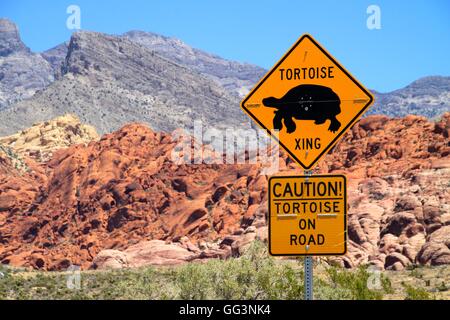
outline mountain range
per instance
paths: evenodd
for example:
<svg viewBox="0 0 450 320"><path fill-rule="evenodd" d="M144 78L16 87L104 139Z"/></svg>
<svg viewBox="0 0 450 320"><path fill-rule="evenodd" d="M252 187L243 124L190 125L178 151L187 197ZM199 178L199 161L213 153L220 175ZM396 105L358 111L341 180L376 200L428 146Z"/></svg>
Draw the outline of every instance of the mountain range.
<svg viewBox="0 0 450 320"><path fill-rule="evenodd" d="M404 88L387 93L380 93L372 90L376 98L374 105L368 110L367 115L374 114L385 114L392 117L402 117L411 114L421 115L430 118L434 118L438 117L445 112L450 111L450 77L438 76L430 76L421 78L413 82Z"/></svg>
<svg viewBox="0 0 450 320"><path fill-rule="evenodd" d="M110 35L94 32L81 31L73 33L71 40L41 53L34 53L21 41L17 26L9 20L0 18L0 119L2 123L0 135L10 135L39 121L44 121L69 113L76 114L82 122L92 125L102 134L119 129L124 124L135 121L145 122L155 130L171 131L177 128L191 129L193 125L193 119L201 119L206 127L225 128L244 128L252 126L239 107L239 101L267 70L255 65L226 60L218 56L191 47L180 40L144 31L131 31L121 35ZM367 114L382 114L397 117L413 114L434 118L450 110L450 77L435 76L422 78L402 89L387 93L374 92L377 101Z"/></svg>

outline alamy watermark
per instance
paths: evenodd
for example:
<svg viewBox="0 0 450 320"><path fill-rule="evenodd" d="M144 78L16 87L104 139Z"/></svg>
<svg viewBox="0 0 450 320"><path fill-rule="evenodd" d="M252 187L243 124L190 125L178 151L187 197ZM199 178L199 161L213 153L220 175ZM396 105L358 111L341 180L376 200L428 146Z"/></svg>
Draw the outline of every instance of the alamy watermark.
<svg viewBox="0 0 450 320"><path fill-rule="evenodd" d="M81 270L80 266L72 265L67 269L68 273L66 277L66 285L68 289L73 290L80 290L81 288Z"/></svg>
<svg viewBox="0 0 450 320"><path fill-rule="evenodd" d="M66 23L66 27L70 30L77 30L81 29L81 10L79 6L77 5L72 5L74 4L67 6L66 13L70 15L67 18Z"/></svg>
<svg viewBox="0 0 450 320"><path fill-rule="evenodd" d="M381 269L373 265L372 265L367 268L367 271L370 275L367 280L367 288L370 290L380 290L384 287L382 287L381 274Z"/></svg>
<svg viewBox="0 0 450 320"><path fill-rule="evenodd" d="M381 10L379 6L377 5L369 5L367 8L366 13L369 14L369 15L366 22L367 28L370 30L377 30L381 29Z"/></svg>
<svg viewBox="0 0 450 320"><path fill-rule="evenodd" d="M269 137L264 130L251 128L243 129L231 129L233 128L221 129L203 125L202 121L196 120L190 133L183 130L178 130L174 132L173 139L178 142L171 154L171 160L176 164L261 164L262 168L260 173L264 175L271 175L279 171L279 150L278 143ZM278 138L278 131L270 131L276 140Z"/></svg>

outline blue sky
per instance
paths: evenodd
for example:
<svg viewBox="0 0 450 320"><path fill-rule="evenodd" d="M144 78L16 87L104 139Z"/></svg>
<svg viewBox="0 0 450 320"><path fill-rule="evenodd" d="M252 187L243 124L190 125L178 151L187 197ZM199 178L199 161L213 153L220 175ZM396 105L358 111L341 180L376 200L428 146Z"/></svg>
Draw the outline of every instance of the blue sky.
<svg viewBox="0 0 450 320"><path fill-rule="evenodd" d="M2 0L0 4L0 16L9 18L18 24L23 41L34 51L41 51L52 47L68 39L72 31L66 28L67 8L71 3L81 7L81 29L118 34L134 29L149 31L179 38L190 45L219 55L225 58L257 64L269 69L303 33L310 33L355 76L367 87L383 92L398 89L423 76L432 75L450 75L450 1L445 0L389 1L374 0L370 1L322 1L318 0L302 1L231 0L223 1L199 0L95 1L74 0L68 1L43 0L39 1ZM366 26L367 15L366 10L373 3L381 8L381 30L369 30Z"/></svg>

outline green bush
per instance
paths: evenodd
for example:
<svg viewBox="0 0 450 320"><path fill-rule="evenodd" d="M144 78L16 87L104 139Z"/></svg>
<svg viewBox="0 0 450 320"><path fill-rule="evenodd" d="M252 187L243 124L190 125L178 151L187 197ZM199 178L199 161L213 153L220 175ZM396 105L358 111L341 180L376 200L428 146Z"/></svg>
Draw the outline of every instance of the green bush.
<svg viewBox="0 0 450 320"><path fill-rule="evenodd" d="M325 291L326 298L337 299L368 300L377 300L382 299L385 293L392 293L392 288L391 283L388 278L381 274L380 275L381 288L379 290L369 289L368 282L369 284L369 278L372 274L366 269L368 268L363 266L351 271L336 267L331 267L327 268L327 274L334 289L332 293L326 290Z"/></svg>
<svg viewBox="0 0 450 320"><path fill-rule="evenodd" d="M222 260L212 260L202 264L188 264L178 269L176 283L179 289L181 299L301 299L303 292L303 273L301 268L295 268L284 263L278 263L267 254L266 246L256 241L241 258Z"/></svg>
<svg viewBox="0 0 450 320"><path fill-rule="evenodd" d="M449 288L445 283L443 280L436 288L437 290L442 292L450 290L449 289Z"/></svg>
<svg viewBox="0 0 450 320"><path fill-rule="evenodd" d="M406 297L405 295L405 300L432 300L433 298L430 294L429 292L424 289L419 287L415 287L411 285L405 284L407 283L402 283L402 285L405 291Z"/></svg>

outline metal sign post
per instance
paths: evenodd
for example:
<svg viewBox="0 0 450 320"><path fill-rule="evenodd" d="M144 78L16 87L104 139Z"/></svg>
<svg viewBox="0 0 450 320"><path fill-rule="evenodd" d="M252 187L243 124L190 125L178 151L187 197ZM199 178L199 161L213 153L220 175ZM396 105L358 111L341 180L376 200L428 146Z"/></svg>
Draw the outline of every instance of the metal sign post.
<svg viewBox="0 0 450 320"><path fill-rule="evenodd" d="M306 256L304 260L304 300L313 300L313 261L312 256ZM306 178L307 183L309 180L308 178L312 175L313 171L311 170L304 170L304 174ZM306 251L310 250L309 249L309 245L306 245Z"/></svg>
<svg viewBox="0 0 450 320"><path fill-rule="evenodd" d="M304 259L304 299L307 300L313 300L313 260L312 256L306 256Z"/></svg>

